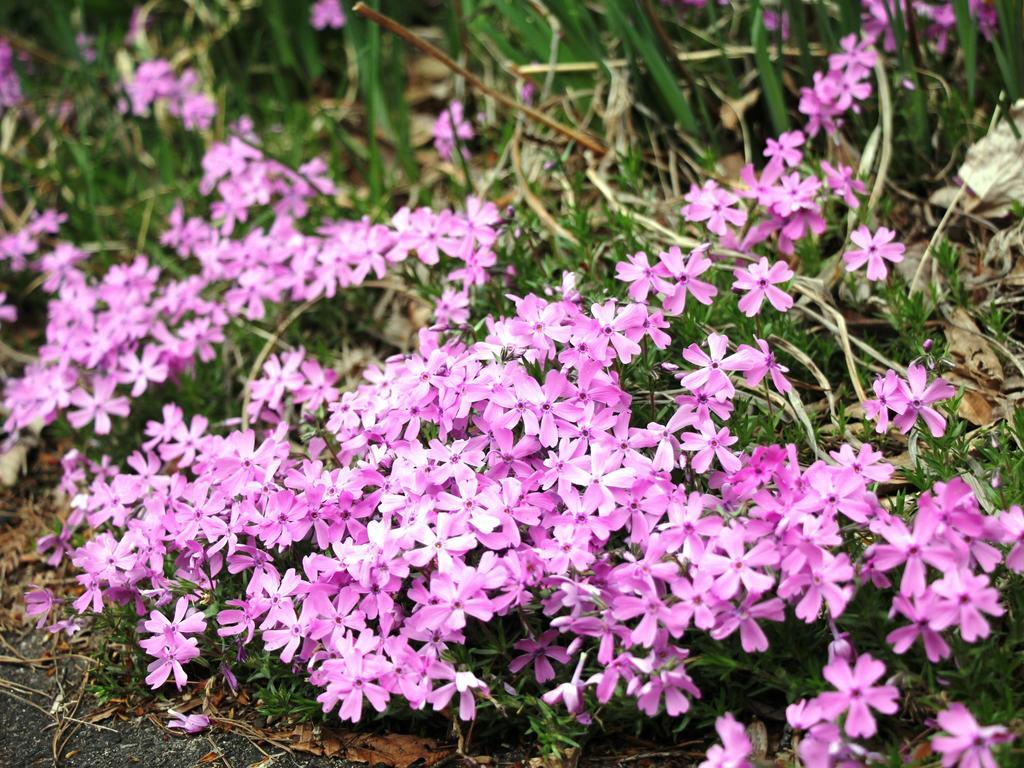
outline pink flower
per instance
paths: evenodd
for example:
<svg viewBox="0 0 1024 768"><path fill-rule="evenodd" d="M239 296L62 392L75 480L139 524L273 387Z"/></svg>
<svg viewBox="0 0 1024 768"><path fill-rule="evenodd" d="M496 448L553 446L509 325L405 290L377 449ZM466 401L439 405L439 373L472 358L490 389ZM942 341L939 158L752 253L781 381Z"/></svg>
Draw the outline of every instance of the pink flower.
<svg viewBox="0 0 1024 768"><path fill-rule="evenodd" d="M675 281L674 285L666 280L659 280L658 288L664 294L663 307L665 313L671 316L680 314L684 309L687 295L692 295L695 300L704 305L710 305L717 294L717 288L710 283L696 278L711 269L712 263L707 256L708 245L693 249L685 261L679 248L674 246L659 254L661 265Z"/></svg>
<svg viewBox="0 0 1024 768"><path fill-rule="evenodd" d="M769 266L768 258L763 257L757 262L744 269L734 269L735 280L732 290L748 292L739 300L739 308L747 317L752 317L760 313L763 300L767 298L774 308L781 312L785 312L793 306L793 298L775 285L786 282L794 277L794 273L784 261L778 261Z"/></svg>
<svg viewBox="0 0 1024 768"><path fill-rule="evenodd" d="M729 472L736 472L741 468L742 464L738 457L727 448L736 443L738 438L732 435L727 426L717 430L711 422L706 422L700 426L699 432L689 432L681 434L681 447L687 451L695 452L690 464L696 473L705 473L709 468L713 459L717 457L723 469Z"/></svg>
<svg viewBox="0 0 1024 768"><path fill-rule="evenodd" d="M465 118L463 105L459 100L453 100L445 110L441 112L434 125L434 139L435 147L442 159L452 160L457 145L462 154L467 157L469 153L465 143L471 140L476 136L471 123Z"/></svg>
<svg viewBox="0 0 1024 768"><path fill-rule="evenodd" d="M440 662L434 662L429 671L432 677L436 679L445 679L451 681L433 690L427 698L436 711L446 707L455 693L459 693L459 717L463 720L474 720L476 712L476 692L485 697L489 696L489 690L486 684L469 671L456 671L447 664Z"/></svg>
<svg viewBox="0 0 1024 768"><path fill-rule="evenodd" d="M887 482L892 476L894 469L892 465L883 461L883 454L867 443L863 443L856 454L849 444L844 443L838 451L830 451L829 455L838 465L846 467L867 480L882 483Z"/></svg>
<svg viewBox="0 0 1024 768"><path fill-rule="evenodd" d="M543 694L540 699L550 706L561 702L571 714L577 714L583 711L583 703L584 683L581 678L587 653L581 655L572 677L569 681L560 684L553 689Z"/></svg>
<svg viewBox="0 0 1024 768"><path fill-rule="evenodd" d="M954 703L937 715L938 724L948 735L935 735L931 742L934 749L942 755L942 768L951 768L955 766L962 768L996 768L997 764L991 752L992 747L1013 741L1014 737L1005 727L999 725L981 726L965 706L959 703Z"/></svg>
<svg viewBox="0 0 1024 768"><path fill-rule="evenodd" d="M713 746L707 751L705 759L697 768L751 768L752 764L748 759L752 751L752 745L743 725L734 719L732 713L727 713L717 719L715 725L716 730L722 742Z"/></svg>
<svg viewBox="0 0 1024 768"><path fill-rule="evenodd" d="M937 663L950 655L951 649L939 632L930 626L935 603L935 596L929 592L920 597L909 599L901 594L894 598L890 616L899 613L909 620L910 624L891 631L886 637L886 642L891 645L895 653L903 655L919 637L922 641L928 658L932 663Z"/></svg>
<svg viewBox="0 0 1024 768"><path fill-rule="evenodd" d="M872 389L876 397L868 400L862 404L867 417L876 422L875 430L879 435L885 432L889 424L890 410L901 414L905 409L905 405L902 387L902 380L894 370L888 369L884 376L877 376L872 385Z"/></svg>
<svg viewBox="0 0 1024 768"><path fill-rule="evenodd" d="M314 29L321 30L328 28L335 29L342 28L346 22L346 18L339 0L316 0L310 8L310 24Z"/></svg>
<svg viewBox="0 0 1024 768"><path fill-rule="evenodd" d="M25 617L39 616L36 628L41 629L48 621L51 612L60 602L49 589L36 587L31 585L31 590L26 592L24 597L25 603Z"/></svg>
<svg viewBox="0 0 1024 768"><path fill-rule="evenodd" d="M965 569L950 570L944 578L933 584L931 588L937 598L932 612L930 625L937 630L942 630L954 625L958 626L962 638L969 643L988 636L991 629L983 614L1001 616L1005 612L1000 604L998 591L989 585L988 576L976 575Z"/></svg>
<svg viewBox="0 0 1024 768"><path fill-rule="evenodd" d="M176 686L181 689L188 680L183 666L200 655L197 639L188 635L203 632L207 626L202 613L192 608L187 597L180 597L176 603L173 619L169 620L160 612L155 610L151 612L150 619L144 623L145 629L153 635L138 642L149 655L156 657L148 666L149 674L145 680L154 689L161 686L173 672Z"/></svg>
<svg viewBox="0 0 1024 768"><path fill-rule="evenodd" d="M866 190L864 183L855 177L855 172L851 167L841 164L835 167L823 160L820 167L825 174L826 182L834 194L839 197L852 209L857 209L860 204L857 194L864 194Z"/></svg>
<svg viewBox="0 0 1024 768"><path fill-rule="evenodd" d="M601 304L592 304L591 311L595 321L589 332L582 335L590 345L596 358L602 359L610 344L621 363L628 363L636 355L640 353L640 346L627 335L627 331L637 326L638 321L642 322L642 305L630 304L617 311L613 299Z"/></svg>
<svg viewBox="0 0 1024 768"><path fill-rule="evenodd" d="M844 252L843 257L847 272L852 272L867 263L867 278L873 281L884 280L888 274L885 261L896 263L903 261L905 248L904 244L892 242L896 233L882 226L872 235L867 225L862 225L849 236L851 240L860 249Z"/></svg>
<svg viewBox="0 0 1024 768"><path fill-rule="evenodd" d="M7 294L4 292L0 292L0 321L8 323L12 323L16 321L17 317L17 308L12 305L6 304Z"/></svg>
<svg viewBox="0 0 1024 768"><path fill-rule="evenodd" d="M535 680L539 683L545 683L555 677L555 671L551 663L552 660L562 664L568 663L570 657L565 648L552 644L559 634L557 630L548 630L536 639L526 638L516 642L513 647L525 653L513 659L509 664L509 670L514 673L520 671L532 662Z"/></svg>
<svg viewBox="0 0 1024 768"><path fill-rule="evenodd" d="M116 384L113 378L101 377L93 380L93 392L91 393L80 387L71 393L70 403L79 409L68 413L68 420L73 427L80 429L92 422L97 435L109 434L111 430L111 416L125 417L130 413L129 400L124 396L113 397Z"/></svg>
<svg viewBox="0 0 1024 768"><path fill-rule="evenodd" d="M325 692L317 697L327 711L340 702L339 718L356 723L361 719L364 699L379 713L386 709L391 694L380 683L381 678L390 668L388 661L381 655L373 651L376 640L371 633L363 632L357 640L346 639L339 649L339 658L324 661L323 670L327 683Z"/></svg>
<svg viewBox="0 0 1024 768"><path fill-rule="evenodd" d="M627 261L616 263L616 277L621 281L630 283L628 294L634 301L641 302L646 301L649 292L667 276L667 272L661 264L653 266L649 263L647 254L641 251L631 255L627 255Z"/></svg>
<svg viewBox="0 0 1024 768"><path fill-rule="evenodd" d="M823 675L838 691L820 694L818 700L827 718L834 719L846 712L844 729L848 736L869 738L875 734L877 727L871 709L890 715L898 710L897 700L899 692L895 686L873 684L885 674L885 665L868 654L859 656L853 668L847 660L840 658L834 660L823 669Z"/></svg>
<svg viewBox="0 0 1024 768"><path fill-rule="evenodd" d="M739 526L723 529L715 543L715 552L710 547L700 560L700 571L715 577L713 589L715 595L724 600L732 599L743 586L750 594L761 594L767 592L775 582L773 576L763 572L760 568L777 565L779 558L778 551L772 541L763 539L748 550L745 546L744 532Z"/></svg>
<svg viewBox="0 0 1024 768"><path fill-rule="evenodd" d="M1014 505L1002 513L999 518L1005 532L1004 540L1012 543L1013 547L1006 557L1006 567L1018 574L1024 571L1024 510L1018 505Z"/></svg>
<svg viewBox="0 0 1024 768"><path fill-rule="evenodd" d="M206 715L200 714L195 714L185 715L173 709L169 709L167 713L171 716L168 722L167 727L171 729L180 729L189 734L199 733L209 727L210 723L210 719Z"/></svg>
<svg viewBox="0 0 1024 768"><path fill-rule="evenodd" d="M902 410L892 423L903 433L907 433L919 417L923 420L934 437L940 437L945 433L946 419L939 412L930 406L934 403L949 399L956 393L955 388L943 379L937 379L927 382L927 369L919 364L910 364L907 370L907 381L900 381L900 392L904 406Z"/></svg>
<svg viewBox="0 0 1024 768"><path fill-rule="evenodd" d="M739 346L733 357L735 370L741 371L748 386L755 387L759 385L766 375L770 375L774 388L783 395L792 389L792 385L784 375L789 369L778 362L765 340L755 337L756 348L744 344Z"/></svg>
<svg viewBox="0 0 1024 768"><path fill-rule="evenodd" d="M765 156L788 167L797 166L802 158L802 153L798 148L804 144L805 136L801 131L796 130L782 133L777 140L772 138L767 139L767 146L764 152Z"/></svg>
<svg viewBox="0 0 1024 768"><path fill-rule="evenodd" d="M4 112L6 108L15 106L22 101L21 83L18 77L17 71L13 65L14 51L6 39L0 39L0 115Z"/></svg>
<svg viewBox="0 0 1024 768"><path fill-rule="evenodd" d="M701 389L710 395L721 393L726 397L732 397L735 391L732 383L727 375L727 371L735 370L743 361L735 355L727 356L729 338L722 334L712 333L707 337L708 352L706 353L695 343L688 346L683 352L684 359L700 368L681 377L681 384L692 391Z"/></svg>
<svg viewBox="0 0 1024 768"><path fill-rule="evenodd" d="M798 603L795 612L797 617L811 624L818 618L823 602L827 605L830 617L836 618L843 612L853 593L851 586L840 583L852 581L854 574L853 569L846 554L841 552L837 557L827 553L820 564L808 564L803 571L789 576L779 585L779 596L790 597L803 592L803 596Z"/></svg>
<svg viewBox="0 0 1024 768"><path fill-rule="evenodd" d="M681 210L681 214L687 221L694 222L706 221L708 230L721 236L727 234L729 225L740 227L746 222L748 214L746 210L739 206L740 200L734 193L720 187L714 180L709 180L700 187L693 186L685 196L688 203Z"/></svg>
<svg viewBox="0 0 1024 768"><path fill-rule="evenodd" d="M159 350L151 344L144 348L141 357L134 353L128 353L122 356L121 362L122 372L119 381L124 384L132 384L131 397L137 398L146 390L150 383L159 383L166 380L168 373L168 366L160 360Z"/></svg>

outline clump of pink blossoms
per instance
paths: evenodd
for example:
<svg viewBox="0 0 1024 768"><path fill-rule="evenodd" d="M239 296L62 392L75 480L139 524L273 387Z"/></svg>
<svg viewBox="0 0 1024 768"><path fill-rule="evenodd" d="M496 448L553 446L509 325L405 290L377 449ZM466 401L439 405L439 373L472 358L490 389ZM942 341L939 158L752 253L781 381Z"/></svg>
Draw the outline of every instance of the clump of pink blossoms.
<svg viewBox="0 0 1024 768"><path fill-rule="evenodd" d="M131 112L135 115L146 115L154 104L165 104L169 114L180 119L187 130L209 129L216 114L216 106L210 97L199 91L198 75L190 68L179 76L175 75L169 62L163 59L140 62L131 80L125 83Z"/></svg>
<svg viewBox="0 0 1024 768"><path fill-rule="evenodd" d="M444 290L413 352L389 356L354 389L342 391L332 370L300 348L277 347L248 386L244 423L215 424L167 399L123 465L69 453L62 485L75 499L63 529L38 543L49 563L71 558L82 593L68 608L43 589L28 596L29 613L52 631L75 631L83 615L122 606L138 615L151 687L189 685L193 662L232 644L220 675L254 643L309 678L324 709L354 722L397 701L469 720L505 686L537 685L539 699L584 723L616 696L648 715L686 713L703 694L691 673L694 638L736 642L748 655L770 648L770 627L788 619L832 629L861 591L876 591L893 624L886 641L897 656L921 642L933 662L951 655L951 641L976 644L1002 612L999 569L1020 570L1024 520L1018 508L988 516L964 480L936 483L898 518L876 490L894 474L879 450L847 444L803 461L796 445L740 443L733 414L757 398L795 391L771 341L738 329L726 334L667 320L713 304L721 249L777 246L781 254L825 229L822 206L838 200L852 207L863 190L847 167L807 170L802 148L815 129L785 134L769 144L761 173L748 166L735 192L710 183L690 189L683 215L716 238L691 249L631 254L616 267L620 291L595 297L571 274L535 293L520 290L508 272L505 312L479 317L474 301L501 269L502 222L494 205L470 198L462 211L402 208L386 221L309 219L314 199L335 192L324 162L315 159L294 171L266 158L243 123L234 136L209 148L199 189L210 198L210 217L189 216L176 205L161 239L191 270L183 278L168 274L141 255L98 276L84 268L85 255L69 243L52 243L60 218L47 212L0 241L0 257L13 268L44 272L50 319L38 361L5 388L9 430L65 414L73 427L111 433L142 394L167 387L215 354L233 319L262 320L284 305L332 298L409 261L444 276ZM832 688L787 710L807 766L854 765L874 758L864 743L900 705L884 663L837 635L822 675ZM877 400L864 406L883 432L889 420L906 433L920 418L934 436L945 432L945 418L932 406L952 395L952 387L911 363L905 380L891 371L876 384ZM849 39L814 95L826 131L862 98L874 52ZM760 258L733 273L741 312L753 318L768 304L785 313L794 301L779 285L795 277L787 262ZM625 374L653 348L675 361L679 388L664 398L665 412L640 420L647 393L633 393ZM944 758L981 760L1007 732L955 713L938 721L949 735L934 742ZM510 658L487 675L453 661L484 625L504 621L515 633ZM707 750L705 768L750 765L752 748L741 724L728 714L715 723L722 743ZM473 130L454 101L438 131L438 149L449 158ZM172 97L170 70L155 65L138 84L139 104ZM197 607L202 595L230 588L232 597L208 618ZM177 717L174 727L203 728L202 716Z"/></svg>
<svg viewBox="0 0 1024 768"><path fill-rule="evenodd" d="M7 40L0 38L0 116L8 108L16 106L22 101L21 83L14 65L14 52L10 44Z"/></svg>
<svg viewBox="0 0 1024 768"><path fill-rule="evenodd" d="M346 18L340 0L317 0L310 6L310 23L313 28L318 30L329 29L339 29L345 26Z"/></svg>
<svg viewBox="0 0 1024 768"><path fill-rule="evenodd" d="M435 122L433 129L435 147L442 158L446 160L452 160L457 146L464 157L468 157L469 153L465 144L475 138L475 132L469 119L465 116L463 103L454 99L446 109L442 111Z"/></svg>

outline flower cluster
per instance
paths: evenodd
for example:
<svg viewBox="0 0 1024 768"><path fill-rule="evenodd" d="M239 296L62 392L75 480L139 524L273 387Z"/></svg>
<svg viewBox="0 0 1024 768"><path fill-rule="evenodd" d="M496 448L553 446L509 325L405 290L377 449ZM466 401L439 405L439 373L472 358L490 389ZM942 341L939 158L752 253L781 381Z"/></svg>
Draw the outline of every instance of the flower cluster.
<svg viewBox="0 0 1024 768"><path fill-rule="evenodd" d="M914 619L926 600L935 604L926 627L913 623L941 653L947 631L971 643L987 633L985 617L1002 611L986 574L1002 560L997 545L1012 538L1019 511L1002 520L981 518L973 494L953 482L922 498L912 545L902 546L901 522L882 507L870 487L892 471L870 448L844 447L830 459L801 468L793 446L738 447L727 423L742 389L769 377L779 392L790 386L764 339L734 349L721 333L686 347L677 408L666 423L633 426L632 397L619 385L615 366L633 361L646 338L663 348L672 340L645 299L653 294L681 309L687 293L710 302L715 289L697 278L707 270L706 247L688 254L664 252L655 268L637 254L619 268L634 301L585 304L570 279L558 297L514 296L515 315L488 318L486 338L469 345L439 326L422 333L419 353L391 359L355 392L339 393L328 372L300 351L271 356L253 385L250 414L259 428L216 434L205 419L168 405L124 470L69 459L69 482L81 491L65 530L41 543L52 561L67 553L81 573L77 612L102 610L108 604L152 605L142 646L151 657L149 684L187 681L186 665L200 655L207 622L188 595L177 598L171 620L161 612L184 582L214 591L222 579L242 579L243 589L215 615L216 633L246 646L255 640L306 670L325 707L357 721L366 703L380 711L397 695L413 707L444 708L458 696L460 714L469 718L494 684L448 662L445 649L468 642L476 623L524 610L544 616L549 630L521 637L507 673L548 684L557 665L576 668L569 681L550 688L544 698L584 717L591 695L600 703L623 691L647 714L684 712L700 693L686 670L684 635L702 632L719 641L735 633L751 654L769 647L763 624L781 620L789 607L807 623L841 616L858 586L857 571L883 589L893 569L905 569L892 614ZM209 316L262 315L262 302L304 298L352 284L414 254L426 264L456 263L448 278L468 289L485 281L496 238L496 211L474 202L466 214L400 210L390 226L333 222L312 239L278 227L273 235L294 250L261 267L267 234L233 242L214 224L174 214L164 242L199 260L203 284L229 286ZM120 355L95 349L95 361L73 358L67 370L118 366L89 397L73 392L73 422L103 425L128 407L127 396L113 396L115 381L140 392L181 366L158 347L139 353L131 376ZM843 720L848 738L870 735L874 720L850 700L850 682L878 671L868 656L832 664L825 673L840 692L803 705L802 727L818 735ZM184 292L144 264L118 269L95 287L105 314L127 302L103 299L103 291L136 290L135 307ZM212 192L262 159L223 144L211 150L204 187ZM310 440L305 459L292 454L286 417L293 412L327 412L327 438ZM741 272L742 285L779 305L771 269L766 262ZM857 564L844 551L841 524L884 540ZM53 290L81 294L91 287L69 256ZM263 272L254 284L271 295L235 294L244 261ZM676 475L684 469L709 478L709 492L692 491ZM34 592L32 613L44 620L56 606L52 595ZM72 549L72 533L82 524L105 531ZM964 589L986 597L982 607L961 607ZM324 284L325 253L338 260L333 284ZM897 627L890 638L897 653L907 649L906 633ZM265 204L289 197L289 188L266 194ZM8 395L15 410L23 397L16 384ZM287 566L297 545L312 552ZM878 698L874 710L892 712L888 698ZM946 573L928 584L928 565Z"/></svg>
<svg viewBox="0 0 1024 768"><path fill-rule="evenodd" d="M878 57L868 38L859 39L854 35L849 35L840 41L842 51L829 55L829 69L825 72L815 72L813 86L802 88L799 109L808 119L807 130L812 137L821 131L831 135L837 132L842 124L843 117L848 111L859 112L859 103L871 96L872 88L869 79Z"/></svg>
<svg viewBox="0 0 1024 768"><path fill-rule="evenodd" d="M941 436L945 432L946 418L932 405L950 398L956 393L954 387L943 379L935 379L929 383L927 370L924 366L916 363L908 366L906 379L902 378L894 371L890 369L882 376L877 377L872 386L876 398L866 401L863 405L867 416L876 423L876 432L883 433L888 428L890 417L894 426L906 435L919 418L924 422L933 436Z"/></svg>
<svg viewBox="0 0 1024 768"><path fill-rule="evenodd" d="M5 109L15 106L21 102L22 98L21 83L14 66L14 51L7 40L0 38L0 115L2 115Z"/></svg>
<svg viewBox="0 0 1024 768"><path fill-rule="evenodd" d="M163 58L140 62L131 80L124 83L128 101L123 110L136 115L147 115L153 105L163 105L169 114L181 120L187 130L204 130L209 128L216 114L216 106L211 98L199 90L198 76L194 70L188 68L179 76L175 75L171 64Z"/></svg>
<svg viewBox="0 0 1024 768"><path fill-rule="evenodd" d="M571 272L541 289L491 284L506 240L496 206L470 197L463 211L401 208L387 221L327 219L317 202L336 193L325 162L315 159L293 170L266 156L245 119L204 156L200 192L209 198L208 218L174 207L160 243L181 257L173 273L138 255L97 274L84 251L58 239L62 217L46 211L0 241L0 259L13 270L36 270L50 299L45 341L35 362L4 389L8 431L65 416L72 428L108 434L141 396L172 385L215 355L233 320L265 320L279 306L332 300L339 291L381 280L400 262L444 278L431 325L420 330L415 352L389 357L352 390L341 391L334 372L302 348L274 350L246 388L245 422L214 423L167 398L123 464L71 451L62 461L71 510L60 531L38 542L48 563L70 559L79 588L69 606L45 589L28 593L26 612L51 631L76 632L86 614L118 608L135 615L150 686L186 686L203 660L231 682L232 668L258 649L273 654L316 687L322 708L352 722L397 703L470 720L501 691L535 688L541 701L587 724L599 708L616 698L649 715L682 716L702 694L690 657L695 643L732 641L750 655L768 650L772 626L790 619L832 634L825 692L793 703L786 713L808 768L866 763L881 717L898 712L900 690L885 664L919 644L933 663L951 657L953 643L979 643L1005 611L999 587L1024 568L1024 512L1018 507L987 515L964 479L941 481L899 510L878 490L895 471L881 452L867 444L837 440L834 450L802 460L797 445L742 439L734 415L795 392L769 334L729 327L730 336L677 317L722 299L712 271L730 272L740 314L790 311L793 267L760 251L793 255L797 241L824 233L826 205L857 206L864 189L849 167L804 163L807 136L837 130L843 115L868 96L875 52L851 37L800 101L809 125L768 141L764 169L744 168L737 191L710 182L690 187L681 216L707 236L691 251L635 252L617 264L614 295L589 290ZM863 408L878 430L944 432L952 386L913 362L904 378L890 369ZM142 64L128 89L135 113L162 101L190 127L208 125L213 107L191 106L196 82L159 60ZM962 705L940 713L934 747L948 765L991 762L990 749L1012 738L1003 726L981 726ZM903 254L890 231L859 229L845 263L877 280ZM872 655L836 628L855 598L865 594L889 614ZM628 372L652 355L674 370L678 385L659 412L629 386ZM740 723L726 714L704 767L750 766L753 748ZM455 101L434 126L438 151L448 159L474 132ZM496 622L515 650L486 673L464 660ZM496 289L509 303L487 315L473 310L481 289ZM201 730L208 719L174 714L173 727ZM312 17L332 27L328 2L319 2ZM13 319L0 296L0 320Z"/></svg>
<svg viewBox="0 0 1024 768"><path fill-rule="evenodd" d="M212 591L223 578L242 578L243 590L215 615L216 633L246 646L257 639L287 662L305 668L325 707L357 721L366 703L381 711L398 695L414 708L443 708L458 696L460 715L469 718L494 684L448 662L446 650L471 638L478 623L521 612L542 615L549 630L522 637L507 672L546 684L557 675L554 665L576 668L569 682L553 685L544 698L583 717L591 695L598 704L623 691L645 713L683 713L700 693L686 670L686 637L702 632L719 641L735 633L748 653L769 647L763 624L782 620L788 609L806 623L839 618L858 588L886 589L895 571L902 570L889 641L899 654L918 638L944 656L948 632L975 643L1002 610L988 574L1004 560L999 544L1020 539L1019 509L996 518L984 517L967 485L956 479L923 496L911 527L882 507L870 487L892 472L872 449L845 447L826 461L801 468L793 446L736 450L727 423L740 389L734 376L771 352L764 343L728 354L729 340L718 333L685 349L679 406L667 424L631 425L632 397L618 385L614 365L632 359L646 335L644 303L583 305L571 282L558 300L517 296L515 316L490 318L485 340L468 345L437 330L423 333L419 353L392 358L359 389L339 395L296 353L269 362L258 382L261 428L213 435L198 416L187 426L175 408L147 428L148 439L124 470L89 467L69 525L108 529L70 553L84 590L75 608L100 611L107 603L154 604L143 646L152 657L150 684L159 685L172 674L180 686L205 624L187 596L177 598L172 620L160 614L181 582ZM894 712L894 688L876 684L885 666L848 648L823 673L837 690L796 706L790 722L807 732L805 750L860 749L854 740L874 734L874 712ZM289 404L305 406L313 390L328 413L327 439L313 438L303 459L289 449ZM870 533L878 539L856 563L845 553L845 536ZM691 491L675 474L684 467L709 477L709 492ZM300 544L310 552L292 567L289 553ZM39 598L35 614L49 613L51 601ZM68 535L47 544L66 548Z"/></svg>
<svg viewBox="0 0 1024 768"><path fill-rule="evenodd" d="M313 28L318 30L329 29L339 29L345 26L346 16L339 0L317 0L310 6L310 23Z"/></svg>
<svg viewBox="0 0 1024 768"><path fill-rule="evenodd" d="M469 151L465 144L476 136L471 121L464 115L464 106L459 100L453 100L446 109L441 112L434 124L433 131L435 148L441 157L446 160L451 160L454 156L457 147L462 156L468 158Z"/></svg>
<svg viewBox="0 0 1024 768"><path fill-rule="evenodd" d="M764 154L769 160L760 172L750 163L741 170L739 182L735 190L729 190L712 181L691 188L685 197L687 204L680 210L685 221L701 225L709 234L716 235L721 246L751 255L756 246L772 241L783 255L793 255L797 241L821 235L827 227L823 209L831 202L855 209L860 205L857 195L865 193L864 186L850 167L840 164L835 167L823 161L817 171L804 164L803 146L806 138L802 131L791 131L768 141ZM775 276L786 275L785 271L776 271ZM782 270L782 266L777 265L771 269Z"/></svg>
<svg viewBox="0 0 1024 768"><path fill-rule="evenodd" d="M154 386L184 374L197 361L208 363L232 318L263 319L269 303L312 300L387 274L386 269L414 253L424 263L435 264L443 253L457 264L449 277L464 287L446 295L456 317L469 287L482 281L495 256L490 249L496 238L497 211L493 205L470 200L467 213L402 210L396 214L391 225L373 225L366 221L323 221L317 235L302 235L294 222L308 213L311 199L334 191L321 160L309 161L296 172L265 158L258 148L236 136L213 145L204 158L201 188L215 197L210 207L215 221L186 217L180 205L175 208L161 242L199 265L198 273L172 278L141 255L96 280L83 269L86 253L63 241L34 260L43 237L57 235L61 217L51 212L39 215L17 233L0 238L0 259L16 270L32 268L47 276L42 288L52 294L45 343L39 350L39 360L7 384L4 403L9 412L6 429L18 431L38 418L47 424L68 408L71 424L80 429L90 424L98 435L110 433L113 418L127 416L131 402ZM277 216L269 230L250 230L243 238L230 238L238 222L245 222L252 207L270 204ZM310 360L301 366L313 389L299 393L318 407L326 394L314 391L330 376ZM278 405L279 393L258 383L252 408Z"/></svg>
<svg viewBox="0 0 1024 768"><path fill-rule="evenodd" d="M933 41L937 50L943 53L947 50L950 34L954 33L957 23L955 3L948 0L937 2L930 0L913 0L906 4L903 14L914 13L926 38ZM896 36L893 29L892 12L884 0L866 0L863 5L862 23L865 36L881 47L888 52L896 51ZM997 27L998 15L995 6L982 0L968 0L966 6L971 16L975 19L982 34L990 39Z"/></svg>

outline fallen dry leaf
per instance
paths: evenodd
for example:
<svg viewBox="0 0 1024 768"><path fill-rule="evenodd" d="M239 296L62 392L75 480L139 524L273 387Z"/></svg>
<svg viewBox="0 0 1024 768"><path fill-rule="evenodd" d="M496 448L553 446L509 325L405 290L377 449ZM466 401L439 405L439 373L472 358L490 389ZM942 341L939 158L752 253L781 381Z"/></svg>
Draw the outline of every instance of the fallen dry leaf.
<svg viewBox="0 0 1024 768"><path fill-rule="evenodd" d="M949 354L960 373L972 379L978 384L996 389L1000 388L1004 379L1004 372L1001 362L969 313L961 307L956 307L944 313L949 324L945 327L945 333L949 346Z"/></svg>
<svg viewBox="0 0 1024 768"><path fill-rule="evenodd" d="M958 172L959 177L967 187L960 200L964 209L976 215L991 218L999 218L1009 213L1011 204L1024 200L1024 139L1017 139L1008 120L1012 119L1019 129L1024 128L1024 98L1017 101L1011 109L1007 118L1002 119L987 135L976 142L968 149L965 159ZM936 191L929 200L934 204L948 207L959 192L956 187L947 187Z"/></svg>
<svg viewBox="0 0 1024 768"><path fill-rule="evenodd" d="M530 768L576 768L579 760L580 752L578 748L573 747L565 750L563 754L559 757L549 756L532 758L529 762Z"/></svg>
<svg viewBox="0 0 1024 768"><path fill-rule="evenodd" d="M11 486L15 484L21 474L27 471L27 460L29 449L28 444L23 441L19 440L5 452L0 455L0 485Z"/></svg>
<svg viewBox="0 0 1024 768"><path fill-rule="evenodd" d="M102 722L112 717L120 712L124 710L123 702L113 702L93 711L82 718L85 722L94 724Z"/></svg>
<svg viewBox="0 0 1024 768"><path fill-rule="evenodd" d="M721 174L724 178L732 182L739 182L741 173L747 162L741 153L729 153L719 157L717 164Z"/></svg>
<svg viewBox="0 0 1024 768"><path fill-rule="evenodd" d="M416 762L428 768L451 754L453 747L442 745L431 739L403 734L342 734L304 724L297 726L289 733L277 735L286 740L291 748L300 752L329 757L339 756L351 761L375 765L382 764L396 768L407 768Z"/></svg>
<svg viewBox="0 0 1024 768"><path fill-rule="evenodd" d="M966 388L958 409L958 415L976 426L987 426L995 421L995 412L992 402L975 389Z"/></svg>
<svg viewBox="0 0 1024 768"><path fill-rule="evenodd" d="M769 745L767 728L761 720L753 718L747 727L746 731L751 743L753 756L758 760L764 760L767 758Z"/></svg>
<svg viewBox="0 0 1024 768"><path fill-rule="evenodd" d="M344 754L347 759L372 765L384 764L396 768L407 768L415 763L421 763L426 766L431 766L449 755L453 748L440 746L431 739L399 734L362 735L344 743Z"/></svg>
<svg viewBox="0 0 1024 768"><path fill-rule="evenodd" d="M761 92L760 88L755 88L737 99L725 98L719 110L719 120L727 130L735 130L747 110L757 102L760 97Z"/></svg>
<svg viewBox="0 0 1024 768"><path fill-rule="evenodd" d="M925 740L912 750L910 755L910 759L915 762L922 761L931 756L933 752L930 741Z"/></svg>

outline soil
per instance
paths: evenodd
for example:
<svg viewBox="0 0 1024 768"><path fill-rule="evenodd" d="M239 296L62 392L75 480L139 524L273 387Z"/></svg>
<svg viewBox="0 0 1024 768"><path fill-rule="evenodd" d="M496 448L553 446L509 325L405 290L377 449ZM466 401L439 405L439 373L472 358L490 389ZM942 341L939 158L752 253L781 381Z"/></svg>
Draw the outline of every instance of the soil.
<svg viewBox="0 0 1024 768"><path fill-rule="evenodd" d="M68 655L36 666L19 661L15 653L26 659L36 659L46 653L47 639L33 633L20 638L12 633L5 633L0 665L0 721L0 765L4 768L130 768L134 766L149 768L340 768L353 764L343 760L293 752L235 733L212 728L197 736L172 733L145 716L123 719L113 716L95 723L87 722L98 704L83 690L88 662L80 657Z"/></svg>

